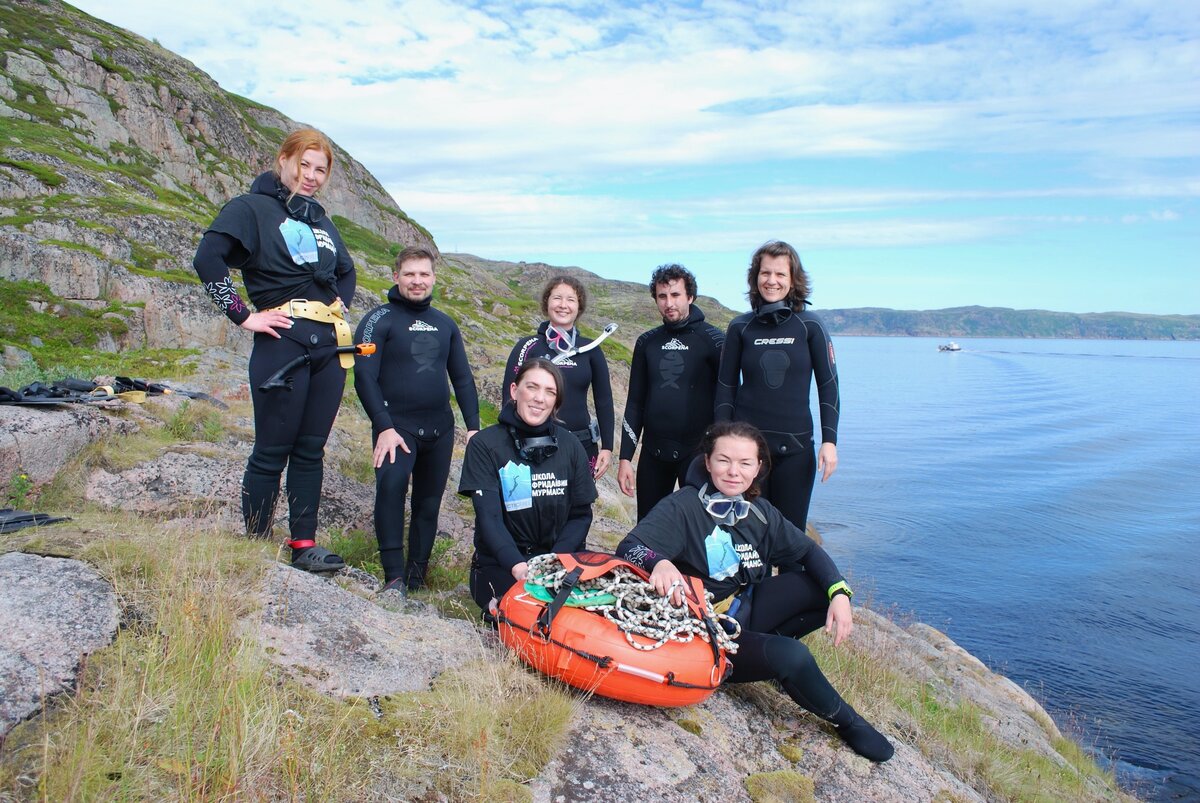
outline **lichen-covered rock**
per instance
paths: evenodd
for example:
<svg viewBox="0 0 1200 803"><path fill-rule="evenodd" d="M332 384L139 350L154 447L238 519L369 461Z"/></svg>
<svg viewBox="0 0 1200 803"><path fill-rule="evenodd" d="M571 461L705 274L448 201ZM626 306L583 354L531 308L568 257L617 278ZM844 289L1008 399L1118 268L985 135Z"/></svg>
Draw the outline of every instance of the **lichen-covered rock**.
<svg viewBox="0 0 1200 803"><path fill-rule="evenodd" d="M249 450L247 444L216 446L209 444L180 445L132 468L117 472L97 469L89 476L84 491L85 499L110 509L131 511L167 518L201 515L215 518L216 525L236 532L241 526L241 483ZM320 524L327 529L371 528L373 520L374 488L329 471L323 481L320 514ZM284 482L276 509L275 523L286 530L287 522L286 484Z"/></svg>
<svg viewBox="0 0 1200 803"><path fill-rule="evenodd" d="M0 554L0 741L16 724L42 709L46 697L72 688L81 658L112 641L119 623L116 596L111 586L89 566L78 561L18 553Z"/></svg>
<svg viewBox="0 0 1200 803"><path fill-rule="evenodd" d="M370 697L427 689L434 677L447 669L479 659L485 647L478 628L462 620L392 612L346 590L327 579L278 564L269 571L262 595L263 609L245 624L254 631L272 661L288 670L302 682L322 692L339 697Z"/></svg>
<svg viewBox="0 0 1200 803"><path fill-rule="evenodd" d="M19 468L23 468L36 485L50 480L88 444L108 435L129 433L137 429L134 422L108 414L100 407L85 403L48 406L0 405L0 478L7 479Z"/></svg>

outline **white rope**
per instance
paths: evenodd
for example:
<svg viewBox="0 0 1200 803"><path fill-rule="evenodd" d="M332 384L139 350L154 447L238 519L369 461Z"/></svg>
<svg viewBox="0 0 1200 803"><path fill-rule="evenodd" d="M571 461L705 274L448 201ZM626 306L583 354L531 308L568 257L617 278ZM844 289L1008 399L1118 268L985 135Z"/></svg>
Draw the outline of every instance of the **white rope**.
<svg viewBox="0 0 1200 803"><path fill-rule="evenodd" d="M708 631L703 622L693 615L687 605L674 606L670 602L670 594L661 597L650 584L626 567L618 566L610 572L597 578L579 583L573 595L586 603L588 599L611 595L616 598L614 603L577 606L601 614L614 623L624 634L629 644L637 649L647 651L657 649L670 641L688 643L698 636L706 643L710 641ZM529 558L526 582L544 586L552 596L557 593L567 572L553 553ZM713 609L711 593L705 592L705 614L716 624L717 646L730 654L736 653L738 646L736 639L742 630L737 621L725 614L716 614ZM650 646L634 640L635 634L655 641ZM682 584L677 581L671 590ZM726 626L731 627L733 632L727 632Z"/></svg>

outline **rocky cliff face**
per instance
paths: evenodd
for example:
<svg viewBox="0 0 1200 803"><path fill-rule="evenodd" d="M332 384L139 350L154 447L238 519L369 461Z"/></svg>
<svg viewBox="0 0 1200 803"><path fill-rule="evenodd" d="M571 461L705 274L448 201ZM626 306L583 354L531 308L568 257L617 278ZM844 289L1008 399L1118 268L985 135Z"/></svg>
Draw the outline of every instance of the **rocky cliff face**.
<svg viewBox="0 0 1200 803"><path fill-rule="evenodd" d="M246 189L255 174L268 167L280 141L299 125L276 111L226 92L189 62L153 44L55 1L7 0L0 2L0 243L0 278L42 281L60 296L101 306L115 300L123 305L131 326L119 348L225 346L232 329L216 315L196 281L190 262L201 232L225 201ZM338 148L334 173L322 196L330 212L390 243L434 245L430 234L404 214L366 168ZM380 275L387 270L377 255L355 254L359 265Z"/></svg>

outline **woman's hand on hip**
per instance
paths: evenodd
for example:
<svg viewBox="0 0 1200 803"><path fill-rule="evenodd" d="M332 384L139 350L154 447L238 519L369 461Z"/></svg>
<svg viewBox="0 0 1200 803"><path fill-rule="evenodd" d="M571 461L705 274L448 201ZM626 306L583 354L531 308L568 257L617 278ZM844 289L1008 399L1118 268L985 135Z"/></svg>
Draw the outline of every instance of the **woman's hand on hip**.
<svg viewBox="0 0 1200 803"><path fill-rule="evenodd" d="M279 329L291 329L294 321L287 315L277 310L251 313L239 326L253 332L267 333L278 340L281 336L274 330Z"/></svg>

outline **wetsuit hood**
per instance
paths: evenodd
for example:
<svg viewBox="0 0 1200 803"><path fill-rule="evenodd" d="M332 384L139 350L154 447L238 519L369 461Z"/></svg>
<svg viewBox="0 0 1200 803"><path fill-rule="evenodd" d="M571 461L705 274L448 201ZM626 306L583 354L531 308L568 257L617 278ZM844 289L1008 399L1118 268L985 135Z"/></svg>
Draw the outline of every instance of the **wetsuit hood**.
<svg viewBox="0 0 1200 803"><path fill-rule="evenodd" d="M557 439L553 433L553 417L548 418L541 426L531 426L518 416L515 409L515 403L510 401L502 409L498 416L498 422L506 427L513 441L514 448L520 456L536 465L553 456L558 450Z"/></svg>
<svg viewBox="0 0 1200 803"><path fill-rule="evenodd" d="M424 299L414 302L401 294L397 285L393 285L389 290L387 295L389 302L397 304L418 314L430 308L432 301L432 293Z"/></svg>
<svg viewBox="0 0 1200 803"><path fill-rule="evenodd" d="M697 455L690 464L685 475L684 485L698 489L707 484L712 487L712 480L706 467L703 455Z"/></svg>
<svg viewBox="0 0 1200 803"><path fill-rule="evenodd" d="M286 197L288 193L287 189L283 185L278 175L273 171L266 171L255 178L250 187L250 193L265 195L272 197L279 198L281 193Z"/></svg>
<svg viewBox="0 0 1200 803"><path fill-rule="evenodd" d="M694 303L691 303L688 316L676 323L669 323L664 320L664 326L668 331L675 332L683 330L701 323L705 321L705 316L702 310Z"/></svg>
<svg viewBox="0 0 1200 803"><path fill-rule="evenodd" d="M320 223L325 217L325 209L315 198L297 193L293 194L281 181L277 173L268 171L259 175L253 182L250 189L251 194L263 195L277 199L285 209L289 217L312 226Z"/></svg>
<svg viewBox="0 0 1200 803"><path fill-rule="evenodd" d="M544 320L539 326L537 330L537 335L544 341L546 333L551 324L548 320ZM577 326L572 326L571 331L577 332L578 330Z"/></svg>

